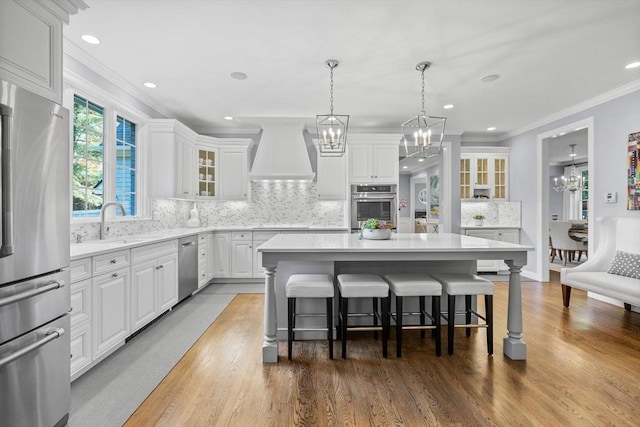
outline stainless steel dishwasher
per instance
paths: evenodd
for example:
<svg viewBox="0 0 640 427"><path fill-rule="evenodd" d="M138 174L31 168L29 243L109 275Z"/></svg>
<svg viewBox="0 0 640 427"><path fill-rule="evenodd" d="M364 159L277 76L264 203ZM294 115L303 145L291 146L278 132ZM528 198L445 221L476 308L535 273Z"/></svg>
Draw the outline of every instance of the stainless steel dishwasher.
<svg viewBox="0 0 640 427"><path fill-rule="evenodd" d="M178 268L178 300L181 301L192 294L196 290L198 285L197 246L197 235L195 235L179 239L178 255L179 259Z"/></svg>

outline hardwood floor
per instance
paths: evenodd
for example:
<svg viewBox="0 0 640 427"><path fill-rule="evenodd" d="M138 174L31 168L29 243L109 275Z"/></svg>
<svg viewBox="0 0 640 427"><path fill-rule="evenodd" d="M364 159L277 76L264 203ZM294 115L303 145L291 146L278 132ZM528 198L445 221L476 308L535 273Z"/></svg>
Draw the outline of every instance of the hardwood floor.
<svg viewBox="0 0 640 427"><path fill-rule="evenodd" d="M436 357L431 339L421 341L417 331L405 331L403 358L396 359L392 349L387 360L382 358L380 344L367 334L350 341L348 359L328 360L326 341L295 342L292 362L286 359L286 341L280 343L280 364L263 365L261 361L263 310L264 295L246 294L237 297L130 418L126 426L162 425L167 426L419 426L475 426L486 425L509 426L628 426L637 425L640 418L640 314L587 298L585 293L575 289L569 310L562 306L558 275L552 273L552 283L523 282L524 339L528 346L528 360L512 361L502 355L502 339L506 330L507 283L497 282L495 298L495 355L486 355L485 330L474 331L469 339L460 328L456 332L454 356L446 355L446 328L443 328L444 355ZM392 334L391 349L396 345Z"/></svg>

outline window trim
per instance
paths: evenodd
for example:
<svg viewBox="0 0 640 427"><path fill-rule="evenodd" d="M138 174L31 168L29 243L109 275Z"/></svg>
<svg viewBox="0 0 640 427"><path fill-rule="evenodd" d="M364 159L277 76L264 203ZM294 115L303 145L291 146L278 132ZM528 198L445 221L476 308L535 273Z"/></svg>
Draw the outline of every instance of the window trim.
<svg viewBox="0 0 640 427"><path fill-rule="evenodd" d="M121 116L127 120L136 124L136 145L137 153L136 176L136 198L137 212L135 216L116 216L116 209L109 209L105 211L105 218L111 221L151 220L150 204L147 195L147 187L143 178L147 173L147 151L142 130L150 118L145 114L133 108L100 88L82 83L78 81L65 81L65 88L63 98L63 106L70 111L69 130L69 164L73 165L73 144L71 139L73 134L73 115L74 95L79 96L104 108L104 139L108 143L104 153L103 162L104 179L113 180L117 161L115 152L117 116ZM69 201L70 211L70 224L95 223L99 222L100 218L91 217L87 218L73 218L73 201L71 197ZM115 200L115 185L108 185L104 192L104 201ZM73 190L73 177L70 173L68 187Z"/></svg>

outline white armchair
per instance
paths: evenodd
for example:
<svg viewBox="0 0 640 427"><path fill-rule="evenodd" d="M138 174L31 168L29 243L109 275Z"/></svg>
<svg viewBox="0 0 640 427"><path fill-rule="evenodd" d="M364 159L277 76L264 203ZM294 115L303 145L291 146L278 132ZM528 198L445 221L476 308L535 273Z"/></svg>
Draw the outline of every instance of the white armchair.
<svg viewBox="0 0 640 427"><path fill-rule="evenodd" d="M563 260L563 265L566 265L568 259L570 259L571 254L575 251L587 251L587 247L584 243L572 239L568 234L569 230L572 226L572 222L556 222L554 221L549 223L549 233L551 240L552 250L560 251L564 256Z"/></svg>
<svg viewBox="0 0 640 427"><path fill-rule="evenodd" d="M569 307L571 288L573 287L596 293L623 302L626 309L630 311L631 305L640 307L640 279L607 273L617 250L636 254L640 253L640 217L605 217L596 219L596 231L599 237L598 245L593 253L585 263L572 268L561 268L561 280L564 307Z"/></svg>

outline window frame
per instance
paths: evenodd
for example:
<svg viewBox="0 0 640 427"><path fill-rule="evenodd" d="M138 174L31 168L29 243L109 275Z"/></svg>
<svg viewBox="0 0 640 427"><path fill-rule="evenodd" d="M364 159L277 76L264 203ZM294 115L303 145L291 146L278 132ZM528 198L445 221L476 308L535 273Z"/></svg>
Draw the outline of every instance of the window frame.
<svg viewBox="0 0 640 427"><path fill-rule="evenodd" d="M116 190L115 174L117 165L116 144L117 133L116 135L117 117L119 116L136 125L135 137L136 143L136 216L116 216L116 209L106 209L105 218L111 221L149 220L150 216L147 189L142 178L146 173L146 145L144 141L142 129L150 118L144 114L132 108L105 91L93 86L86 86L77 83L71 84L65 81L66 85L62 105L70 111L69 128L69 165L73 166L73 116L74 96L78 96L104 108L103 196L103 203L115 200ZM70 224L95 223L100 221L100 217L85 217L79 218L73 216L73 197L70 197ZM70 172L69 187L72 194L73 188L73 176Z"/></svg>

